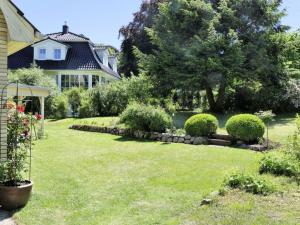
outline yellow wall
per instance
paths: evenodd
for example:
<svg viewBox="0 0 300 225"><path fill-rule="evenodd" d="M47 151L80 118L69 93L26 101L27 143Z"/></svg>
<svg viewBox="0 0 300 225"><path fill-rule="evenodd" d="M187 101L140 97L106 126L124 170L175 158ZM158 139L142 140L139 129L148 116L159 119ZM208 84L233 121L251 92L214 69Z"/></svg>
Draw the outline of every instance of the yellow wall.
<svg viewBox="0 0 300 225"><path fill-rule="evenodd" d="M0 10L0 99L1 97L3 88L4 88L8 81L7 74L7 35L7 27L5 19L1 9ZM6 111L3 107L5 101L6 101L7 96L6 90L5 90L0 106L2 109L0 109L0 124L1 122L0 131L0 141L1 139L0 148L1 152L0 153L0 158L1 160L5 160L7 156L7 115Z"/></svg>

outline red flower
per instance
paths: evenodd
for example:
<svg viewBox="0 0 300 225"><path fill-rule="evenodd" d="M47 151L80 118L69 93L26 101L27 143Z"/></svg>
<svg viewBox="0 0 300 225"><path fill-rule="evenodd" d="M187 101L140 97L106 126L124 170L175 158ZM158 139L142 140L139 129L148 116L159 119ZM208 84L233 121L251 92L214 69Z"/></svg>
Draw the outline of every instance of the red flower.
<svg viewBox="0 0 300 225"><path fill-rule="evenodd" d="M25 112L25 106L22 105L18 105L17 108L18 112L23 113Z"/></svg>
<svg viewBox="0 0 300 225"><path fill-rule="evenodd" d="M42 119L42 115L37 113L36 112L35 116L37 120L41 120Z"/></svg>

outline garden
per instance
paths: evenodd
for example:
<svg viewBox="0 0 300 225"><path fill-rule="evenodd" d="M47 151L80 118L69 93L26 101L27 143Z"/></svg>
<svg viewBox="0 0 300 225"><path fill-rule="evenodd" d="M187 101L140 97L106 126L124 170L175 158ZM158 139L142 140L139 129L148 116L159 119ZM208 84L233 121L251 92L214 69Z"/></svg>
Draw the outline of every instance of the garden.
<svg viewBox="0 0 300 225"><path fill-rule="evenodd" d="M47 122L47 138L35 143L33 151L33 162L32 175L35 185L31 201L24 209L14 215L15 219L22 224L96 224L100 222L104 224L187 224L191 223L228 224L297 224L299 217L299 189L294 175L274 176L270 168L277 170L278 166L272 166L280 161L268 159L274 156L279 157L283 153L288 160L294 161L294 153L284 153L278 150L265 154L257 152L233 148L201 145L172 144L112 135L77 131L68 128L74 124L83 124L90 123L108 127L116 121L116 117L103 117L86 119L69 119ZM286 137L279 138L282 131L286 130L286 135L293 135L296 129L294 117L285 115L275 118L270 127L270 138L275 138L281 143L286 143ZM224 180L230 180L229 185L243 189L249 187L246 192L224 187ZM258 188L251 186L252 180L259 184Z"/></svg>

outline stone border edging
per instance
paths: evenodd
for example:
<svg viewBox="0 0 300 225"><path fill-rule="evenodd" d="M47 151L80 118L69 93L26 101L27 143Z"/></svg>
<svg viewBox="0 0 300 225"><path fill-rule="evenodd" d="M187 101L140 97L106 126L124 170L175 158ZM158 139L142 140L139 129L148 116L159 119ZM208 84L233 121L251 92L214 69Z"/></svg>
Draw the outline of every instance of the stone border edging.
<svg viewBox="0 0 300 225"><path fill-rule="evenodd" d="M71 125L70 129L82 131L101 133L130 137L140 139L144 139L148 140L159 141L167 143L178 143L194 145L211 145L228 146L237 147L243 149L247 149L255 151L259 151L260 152L268 150L264 145L254 144L256 145L248 145L240 141L235 144L232 138L228 135L215 135L211 138L203 137L192 137L189 135L176 135L165 133L151 132L137 131L133 131L129 129L118 128L114 127L103 127L88 125ZM225 139L217 139L219 136Z"/></svg>

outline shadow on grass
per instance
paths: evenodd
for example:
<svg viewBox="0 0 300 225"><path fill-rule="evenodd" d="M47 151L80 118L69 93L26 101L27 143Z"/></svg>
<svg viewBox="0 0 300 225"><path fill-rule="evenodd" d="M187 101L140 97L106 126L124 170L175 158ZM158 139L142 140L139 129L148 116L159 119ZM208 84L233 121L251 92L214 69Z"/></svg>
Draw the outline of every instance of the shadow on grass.
<svg viewBox="0 0 300 225"><path fill-rule="evenodd" d="M144 139L139 139L123 136L119 137L118 137L114 139L114 141L123 142L131 142L146 143L160 143L164 145L168 145L172 143L169 143L161 142L157 141Z"/></svg>

